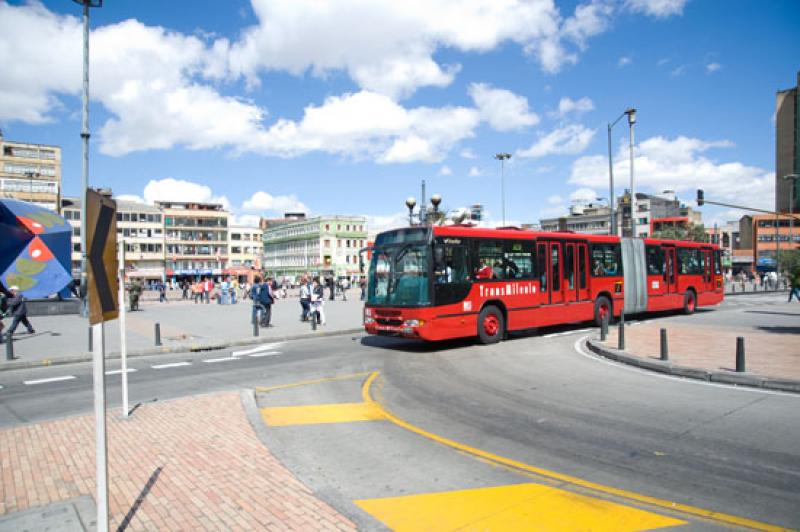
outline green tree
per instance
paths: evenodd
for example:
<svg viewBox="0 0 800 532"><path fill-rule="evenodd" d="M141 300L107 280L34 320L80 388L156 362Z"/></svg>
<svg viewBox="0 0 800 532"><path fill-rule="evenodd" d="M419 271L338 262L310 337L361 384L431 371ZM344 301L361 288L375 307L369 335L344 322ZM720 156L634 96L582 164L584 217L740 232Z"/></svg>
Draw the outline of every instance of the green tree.
<svg viewBox="0 0 800 532"><path fill-rule="evenodd" d="M782 272L793 272L800 269L800 250L781 250L778 262L778 270Z"/></svg>
<svg viewBox="0 0 800 532"><path fill-rule="evenodd" d="M707 242L708 240L703 224L692 224L688 227L667 227L659 231L653 233L654 238L677 240L687 240L697 242Z"/></svg>

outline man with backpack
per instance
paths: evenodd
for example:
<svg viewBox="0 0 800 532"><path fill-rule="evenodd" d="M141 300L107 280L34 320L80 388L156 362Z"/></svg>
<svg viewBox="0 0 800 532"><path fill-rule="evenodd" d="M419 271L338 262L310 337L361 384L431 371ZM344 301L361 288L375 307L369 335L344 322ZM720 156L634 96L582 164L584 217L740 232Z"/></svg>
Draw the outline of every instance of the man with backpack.
<svg viewBox="0 0 800 532"><path fill-rule="evenodd" d="M263 284L258 276L254 282L250 295L254 305L253 310L253 320L257 319L259 310L262 312L260 323L262 327L271 327L271 308L274 301L271 278L267 278Z"/></svg>

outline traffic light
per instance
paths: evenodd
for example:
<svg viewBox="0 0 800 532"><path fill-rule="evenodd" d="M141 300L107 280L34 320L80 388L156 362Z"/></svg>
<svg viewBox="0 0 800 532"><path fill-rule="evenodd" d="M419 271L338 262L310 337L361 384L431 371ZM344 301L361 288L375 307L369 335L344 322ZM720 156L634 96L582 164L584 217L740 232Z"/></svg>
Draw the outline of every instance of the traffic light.
<svg viewBox="0 0 800 532"><path fill-rule="evenodd" d="M704 192L702 189L698 189L697 192L697 202L698 206L703 206L704 204Z"/></svg>

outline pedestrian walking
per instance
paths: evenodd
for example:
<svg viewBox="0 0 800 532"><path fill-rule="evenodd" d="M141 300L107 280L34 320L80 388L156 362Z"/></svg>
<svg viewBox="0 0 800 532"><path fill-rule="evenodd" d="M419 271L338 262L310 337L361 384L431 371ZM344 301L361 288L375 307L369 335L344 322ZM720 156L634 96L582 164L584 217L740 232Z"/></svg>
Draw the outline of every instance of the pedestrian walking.
<svg viewBox="0 0 800 532"><path fill-rule="evenodd" d="M188 281L184 279L181 283L182 295L182 300L188 300L189 298L189 290L190 286Z"/></svg>
<svg viewBox="0 0 800 532"><path fill-rule="evenodd" d="M790 285L788 302L792 302L792 297L795 297L800 303L800 267L797 267L790 275Z"/></svg>
<svg viewBox="0 0 800 532"><path fill-rule="evenodd" d="M341 282L341 287L342 299L343 301L347 301L346 293L350 286L350 283L349 278L345 277Z"/></svg>
<svg viewBox="0 0 800 532"><path fill-rule="evenodd" d="M141 284L139 280L134 280L131 285L129 289L129 306L131 311L139 310L139 300L143 289Z"/></svg>
<svg viewBox="0 0 800 532"><path fill-rule="evenodd" d="M309 286L309 282L308 277L304 276L301 278L300 293L301 317L301 321L305 322L308 318L311 308L310 309L311 295L311 287Z"/></svg>
<svg viewBox="0 0 800 532"><path fill-rule="evenodd" d="M211 290L212 291L214 287L214 283L210 277L205 279L203 283L203 298L206 304L210 303Z"/></svg>
<svg viewBox="0 0 800 532"><path fill-rule="evenodd" d="M365 302L366 298L366 292L367 284L366 280L363 276L359 281L360 293L360 300Z"/></svg>
<svg viewBox="0 0 800 532"><path fill-rule="evenodd" d="M167 302L166 289L167 289L166 285L163 281L158 284L159 300L162 303Z"/></svg>
<svg viewBox="0 0 800 532"><path fill-rule="evenodd" d="M5 313L8 309L8 300L14 296L0 281L0 343L4 342L3 341L3 328L4 330L3 318Z"/></svg>
<svg viewBox="0 0 800 532"><path fill-rule="evenodd" d="M312 309L311 318L312 320L316 319L318 325L325 325L326 321L324 311L324 292L322 284L320 282L319 278L315 278L313 282L311 293L311 311Z"/></svg>
<svg viewBox="0 0 800 532"><path fill-rule="evenodd" d="M26 327L29 334L34 334L35 330L27 318L27 311L26 300L17 286L11 286L9 290L12 296L8 301L6 315L12 315L12 322L6 335L6 340L9 340L13 335L20 322Z"/></svg>
<svg viewBox="0 0 800 532"><path fill-rule="evenodd" d="M194 303L197 304L201 302L202 300L203 289L201 281L196 281L192 286L192 292Z"/></svg>
<svg viewBox="0 0 800 532"><path fill-rule="evenodd" d="M263 327L263 315L265 310L259 300L259 294L262 288L261 278L257 276L250 288L249 297L252 302L252 310L251 323L256 323L256 321L262 318L260 321Z"/></svg>

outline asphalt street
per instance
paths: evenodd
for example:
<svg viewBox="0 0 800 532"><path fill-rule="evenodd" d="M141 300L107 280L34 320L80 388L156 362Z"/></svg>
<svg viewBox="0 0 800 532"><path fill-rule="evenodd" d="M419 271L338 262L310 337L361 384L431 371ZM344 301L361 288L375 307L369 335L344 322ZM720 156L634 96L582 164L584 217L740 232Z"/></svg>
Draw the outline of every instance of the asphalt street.
<svg viewBox="0 0 800 532"><path fill-rule="evenodd" d="M658 376L597 358L582 348L582 340L592 332L583 325L554 328L517 336L496 346L481 346L467 340L433 345L387 338L343 336L202 353L138 358L129 362L130 405L222 390L252 388L261 411L290 417L262 432L272 451L311 488L366 529L378 529L411 512L420 520L427 503L409 495L457 493L447 504L474 506L474 495L492 488L506 500L508 486L529 490L533 484L588 498L587 509L599 502L620 506L619 520L631 519L624 511L645 511L650 527L689 523L699 530L765 523L788 527L800 527L800 421L800 396ZM92 383L89 363L0 373L0 426L11 426L92 411ZM775 302L750 295L755 299L731 299L722 308L688 317L661 315L658 320L719 320L786 319L766 314ZM338 422L315 423L302 421L307 405L337 405ZM112 414L119 415L120 374L107 375L107 394ZM365 411L373 421L354 422ZM380 407L376 416L369 402L374 399ZM684 505L670 508L658 501Z"/></svg>

